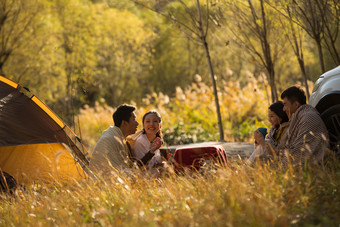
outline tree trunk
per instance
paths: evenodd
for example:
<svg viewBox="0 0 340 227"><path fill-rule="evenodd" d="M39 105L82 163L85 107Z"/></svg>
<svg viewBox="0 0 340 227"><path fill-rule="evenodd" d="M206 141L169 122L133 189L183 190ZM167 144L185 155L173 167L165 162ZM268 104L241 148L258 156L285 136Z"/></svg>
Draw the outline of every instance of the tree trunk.
<svg viewBox="0 0 340 227"><path fill-rule="evenodd" d="M291 14L289 4L287 7L287 11L290 19L289 24L290 22L290 27L292 34L293 40L292 47L298 61L302 75L303 75L305 86L306 87L307 99L309 99L310 94L308 84L308 77L305 68L303 51L302 38L300 34L301 33L297 33L294 27L292 20L292 16ZM299 41L297 36L297 35L299 36ZM289 36L287 36L288 38L289 40Z"/></svg>
<svg viewBox="0 0 340 227"><path fill-rule="evenodd" d="M275 74L274 69L272 64L269 68L267 68L269 75L269 82L271 89L271 93L272 101L273 103L277 101L278 101L278 96L276 87L275 78Z"/></svg>
<svg viewBox="0 0 340 227"><path fill-rule="evenodd" d="M330 4L328 1L324 0L317 0L315 1L319 11L320 11L322 20L325 28L325 36L324 40L328 50L332 57L334 62L336 65L340 65L340 58L339 53L335 45L337 39L339 28L338 29L339 23L339 12L337 8L335 13L330 13L330 11L326 10L325 9L332 6L328 6ZM331 24L331 20L334 20L336 24L335 27L336 31L332 31L330 27L332 23ZM332 7L338 8L336 7L338 6L334 6ZM327 38L327 35L329 40L328 42Z"/></svg>
<svg viewBox="0 0 340 227"><path fill-rule="evenodd" d="M214 93L216 109L218 122L219 132L220 137L220 141L224 141L224 134L222 122L220 110L218 95L217 90L216 82L210 57L209 50L207 42L202 40L203 43L204 41L204 46L206 54L209 70L211 76Z"/></svg>
<svg viewBox="0 0 340 227"><path fill-rule="evenodd" d="M331 45L334 52L335 57L334 61L336 61L336 64L339 65L340 65L340 57L337 49L335 45L335 42L331 41Z"/></svg>
<svg viewBox="0 0 340 227"><path fill-rule="evenodd" d="M1 61L0 63L0 75L4 76L3 67L3 63Z"/></svg>
<svg viewBox="0 0 340 227"><path fill-rule="evenodd" d="M270 80L271 92L272 98L272 102L274 102L278 101L278 97L275 80L275 75L273 59L272 60L270 44L267 38L267 23L266 16L263 3L263 0L260 1L261 5L261 12L263 27L262 37L261 42L266 64L266 68L268 72ZM254 15L255 15L255 12L253 7L252 6L250 1L248 1L251 6ZM258 34L261 34L260 30ZM254 21L256 18L254 17ZM257 23L256 21L253 22Z"/></svg>
<svg viewBox="0 0 340 227"><path fill-rule="evenodd" d="M299 63L300 69L303 75L305 86L306 87L307 99L309 99L310 94L308 84L308 79L305 68L304 61L304 60L298 57L298 61Z"/></svg>
<svg viewBox="0 0 340 227"><path fill-rule="evenodd" d="M319 39L315 39L317 45L319 58L320 64L321 69L322 73L326 72L324 63L323 50L322 52L321 40Z"/></svg>
<svg viewBox="0 0 340 227"><path fill-rule="evenodd" d="M221 116L219 102L217 90L216 82L212 64L210 55L209 50L208 44L206 41L206 34L204 34L204 32L201 19L201 13L199 0L196 0L196 4L198 13L198 16L199 28L201 36L200 39L205 49L207 61L212 82L214 94L216 108L218 124L219 129L220 141L224 141L224 134Z"/></svg>

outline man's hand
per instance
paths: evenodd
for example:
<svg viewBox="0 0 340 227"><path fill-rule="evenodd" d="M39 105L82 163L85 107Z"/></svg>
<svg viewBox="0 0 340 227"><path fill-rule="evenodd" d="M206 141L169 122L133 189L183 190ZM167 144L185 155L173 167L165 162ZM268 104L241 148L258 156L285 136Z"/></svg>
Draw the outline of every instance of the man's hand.
<svg viewBox="0 0 340 227"><path fill-rule="evenodd" d="M153 153L158 149L160 148L163 143L163 141L160 137L156 137L151 144L150 148L150 152Z"/></svg>

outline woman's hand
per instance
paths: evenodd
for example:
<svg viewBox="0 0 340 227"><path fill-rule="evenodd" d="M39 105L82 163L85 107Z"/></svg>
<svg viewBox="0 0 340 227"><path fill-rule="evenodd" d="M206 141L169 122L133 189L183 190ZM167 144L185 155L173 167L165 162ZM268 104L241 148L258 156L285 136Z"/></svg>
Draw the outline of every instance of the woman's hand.
<svg viewBox="0 0 340 227"><path fill-rule="evenodd" d="M163 141L160 137L156 137L152 142L150 148L150 152L153 153L158 149L160 148L163 143Z"/></svg>
<svg viewBox="0 0 340 227"><path fill-rule="evenodd" d="M257 129L254 133L254 138L256 143L263 146L264 148L265 144L265 139L262 133L258 130Z"/></svg>

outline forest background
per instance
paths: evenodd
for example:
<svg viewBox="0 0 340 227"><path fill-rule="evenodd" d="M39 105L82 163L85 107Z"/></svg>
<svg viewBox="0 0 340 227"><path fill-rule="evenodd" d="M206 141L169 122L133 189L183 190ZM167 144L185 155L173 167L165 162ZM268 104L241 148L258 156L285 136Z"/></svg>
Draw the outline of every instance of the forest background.
<svg viewBox="0 0 340 227"><path fill-rule="evenodd" d="M1 0L0 7L0 74L29 88L80 135L89 149L93 147L103 130L112 124L112 113L117 105L128 102L137 106L138 122L145 112L151 109L157 109L163 117L163 131L167 145L214 140L219 139L212 81L201 35L197 37L197 1L165 1L75 0ZM275 1L271 0L248 1L244 0L201 1L204 32L209 49L216 82L224 133L226 141L250 141L255 127L268 125L266 118L268 105L288 86L299 84L305 89L308 95L312 92L313 84L322 73L340 65L339 49L340 43L338 36L340 8L338 0Z"/></svg>

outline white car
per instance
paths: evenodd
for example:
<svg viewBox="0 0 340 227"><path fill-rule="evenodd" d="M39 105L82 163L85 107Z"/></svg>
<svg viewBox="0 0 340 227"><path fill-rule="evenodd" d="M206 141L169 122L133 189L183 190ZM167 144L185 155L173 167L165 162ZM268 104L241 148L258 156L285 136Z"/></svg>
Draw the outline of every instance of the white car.
<svg viewBox="0 0 340 227"><path fill-rule="evenodd" d="M330 142L330 146L337 154L340 158L340 66L339 66L321 75L319 79L316 82L312 93L309 99L309 104L316 108L320 113L323 120L329 132Z"/></svg>

